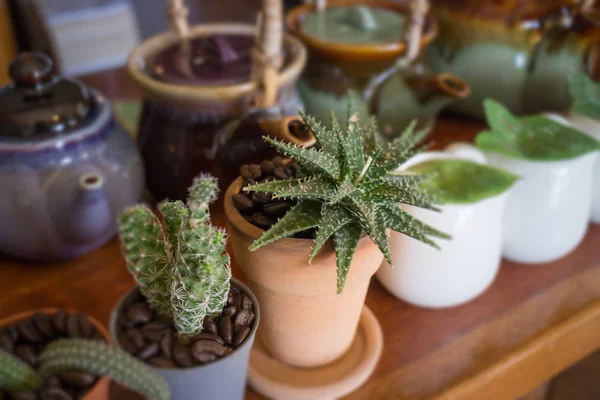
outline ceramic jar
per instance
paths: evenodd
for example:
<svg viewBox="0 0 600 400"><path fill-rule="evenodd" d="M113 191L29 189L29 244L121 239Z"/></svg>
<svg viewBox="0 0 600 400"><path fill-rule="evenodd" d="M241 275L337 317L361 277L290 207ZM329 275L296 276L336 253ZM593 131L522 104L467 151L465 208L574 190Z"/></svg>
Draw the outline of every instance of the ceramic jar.
<svg viewBox="0 0 600 400"><path fill-rule="evenodd" d="M584 237L589 223L592 199L592 190L593 174L598 152L586 154L572 159L557 161L533 161L513 158L497 153L487 152L486 156L490 164L503 168L522 178L515 185L508 200L504 222L504 237L503 254L507 259L525 264L551 262L568 254L576 248Z"/></svg>
<svg viewBox="0 0 600 400"><path fill-rule="evenodd" d="M432 308L452 307L472 300L485 291L492 283L500 266L502 250L502 226L505 206L510 192L506 191L500 194L467 204L443 204L440 212L433 211L406 205L401 206L410 214L427 224L451 236L451 240L437 240L440 250L396 232L391 232L390 241L394 265L392 269L385 260L376 275L381 284L395 296L405 301L418 306ZM401 167L401 172L413 166L433 160L465 160L485 165L485 158L481 152L472 146L455 143L443 152L434 152L422 153L414 157Z"/></svg>
<svg viewBox="0 0 600 400"><path fill-rule="evenodd" d="M238 174L240 165L258 161L268 156L269 146L262 141L263 131L239 128L240 121L245 114L252 111L252 103L256 85L250 78L256 30L253 26L237 24L207 24L190 28L190 39L182 42L175 32L167 32L151 38L134 49L130 55L127 68L131 77L143 94L144 100L139 128L138 143L147 167L147 187L156 198L185 199L192 180L201 172L208 172L219 178L222 189ZM296 114L299 106L294 84L305 64L306 52L299 40L286 35L283 41L284 61L279 76L278 104L271 111L279 115Z"/></svg>
<svg viewBox="0 0 600 400"><path fill-rule="evenodd" d="M440 24L440 34L427 51L428 59L433 70L450 72L465 80L473 91L468 98L451 105L452 110L470 116L483 118L482 102L486 97L494 98L507 106L514 113L529 114L551 110L566 110L572 102L569 92L569 78L577 72L586 72L595 77L598 66L598 52L600 41L600 29L580 12L576 0L519 0L506 3L489 0L432 0L433 12Z"/></svg>
<svg viewBox="0 0 600 400"><path fill-rule="evenodd" d="M253 328L245 341L237 348L226 356L209 363L197 367L169 369L151 366L152 369L168 382L172 400L205 399L234 400L243 399L245 394L247 373L249 356L260 321L260 309L257 300L252 292L238 280L232 277L231 284L251 298L254 304L255 320ZM140 298L141 294L138 289L134 288L127 292L120 300L111 314L109 325L109 329L116 345L121 346L118 338L120 334L119 319L122 315L125 306L131 304Z"/></svg>
<svg viewBox="0 0 600 400"><path fill-rule="evenodd" d="M327 2L327 10L317 13L311 5L300 6L290 11L287 16L288 29L303 41L309 50L309 60L298 86L307 113L314 116L324 124L329 125L331 111L335 113L339 120L345 120L349 100L348 91L352 90L365 97L359 107L361 114L377 114L384 132L391 138L401 131L415 118L424 124L434 119L440 109L456 97L460 98L466 95L464 83L454 77L446 76L437 77L428 73L427 67L420 61L406 68L395 68L394 64L406 51L406 44L402 37L402 24L407 22L410 13L406 4L385 0L332 0ZM419 46L421 50L431 43L437 33L437 22L428 14ZM378 35L388 34L393 30L394 40L381 42ZM323 22L319 28L319 18L327 19L327 11L333 14L329 26ZM309 29L303 25L317 19L317 29ZM445 84L452 79L453 84ZM395 17L398 21L390 22Z"/></svg>
<svg viewBox="0 0 600 400"><path fill-rule="evenodd" d="M143 171L140 158L130 137L113 119L110 102L99 93L88 89L78 82L53 75L52 60L40 53L23 53L9 66L13 82L0 90L0 187L4 188L0 201L0 251L15 257L32 260L45 261L65 260L81 255L105 243L117 232L116 217L125 207L138 201L143 189Z"/></svg>

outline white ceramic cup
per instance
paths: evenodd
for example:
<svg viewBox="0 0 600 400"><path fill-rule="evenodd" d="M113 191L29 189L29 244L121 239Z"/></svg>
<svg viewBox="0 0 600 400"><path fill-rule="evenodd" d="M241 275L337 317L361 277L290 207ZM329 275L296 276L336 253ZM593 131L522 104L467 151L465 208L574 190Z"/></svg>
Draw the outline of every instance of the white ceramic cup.
<svg viewBox="0 0 600 400"><path fill-rule="evenodd" d="M573 113L566 119L555 114L546 114L550 117L559 122L567 124L591 136L600 141L600 121L595 120L580 114ZM595 167L593 188L591 220L595 223L600 223L600 160L598 160Z"/></svg>
<svg viewBox="0 0 600 400"><path fill-rule="evenodd" d="M577 247L584 237L588 226L591 212L593 172L598 153L590 153L570 160L546 162L517 159L490 152L486 154L489 164L503 168L522 178L514 186L509 197L505 214L503 255L508 259L516 262L533 264L550 262L565 256Z"/></svg>
<svg viewBox="0 0 600 400"><path fill-rule="evenodd" d="M400 299L418 306L432 308L452 307L470 301L486 290L493 281L498 271L501 262L503 212L508 193L509 192L471 204L446 204L441 207L442 213L404 205L403 209L422 221L452 236L452 240L437 240L441 250L433 248L414 239L396 232L391 231L390 242L394 267L392 268L384 261L377 273L377 278L387 290ZM434 159L463 159L485 164L485 158L479 150L467 144L454 144L443 152L421 153L402 166L399 170L405 170L417 164Z"/></svg>

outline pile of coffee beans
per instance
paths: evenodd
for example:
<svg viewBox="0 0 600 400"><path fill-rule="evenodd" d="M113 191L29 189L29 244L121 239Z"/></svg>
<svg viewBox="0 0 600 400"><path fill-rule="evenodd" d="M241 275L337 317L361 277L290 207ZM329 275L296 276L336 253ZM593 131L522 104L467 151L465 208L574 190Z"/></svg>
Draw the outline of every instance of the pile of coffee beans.
<svg viewBox="0 0 600 400"><path fill-rule="evenodd" d="M133 302L125 307L119 322L121 330L119 340L121 347L139 359L160 368L185 368L209 363L227 355L242 344L248 337L253 327L255 318L253 300L233 285L228 294L228 303L219 317L205 319L203 332L184 344L179 340L173 323L169 322L159 321L143 296L138 292Z"/></svg>
<svg viewBox="0 0 600 400"><path fill-rule="evenodd" d="M62 338L80 338L104 340L84 314L80 313L71 314L66 310L61 308L53 315L48 315L41 312L36 313L31 319L22 320L13 325L6 326L0 333L0 348L15 355L37 370L39 356L50 342ZM98 378L90 374L74 371L68 371L47 379L39 393L8 393L0 390L0 400L74 400L80 398L91 389Z"/></svg>
<svg viewBox="0 0 600 400"><path fill-rule="evenodd" d="M248 193L243 191L233 196L233 200L234 204L243 217L252 224L262 229L267 230L289 211L297 202L291 199L273 199L270 194L259 192ZM297 176L299 168L295 162L291 161L285 163L281 157L277 157L272 160L266 160L260 164L253 164L243 165L240 169L240 174L243 179L243 187L269 181L278 180L292 179ZM314 238L314 231L312 230L294 235L294 237L303 238Z"/></svg>

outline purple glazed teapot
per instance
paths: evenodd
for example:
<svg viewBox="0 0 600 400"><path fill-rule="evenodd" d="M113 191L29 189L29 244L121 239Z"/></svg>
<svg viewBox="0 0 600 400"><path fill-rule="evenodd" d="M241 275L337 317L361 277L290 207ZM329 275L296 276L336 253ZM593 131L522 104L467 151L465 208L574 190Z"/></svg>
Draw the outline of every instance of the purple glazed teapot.
<svg viewBox="0 0 600 400"><path fill-rule="evenodd" d="M54 75L52 59L41 53L22 53L10 64L9 73L13 82L0 89L0 185L2 192L0 199L0 252L19 258L42 261L57 261L77 257L107 242L116 234L116 217L125 207L138 201L143 189L143 171L141 161L131 137L113 120L110 103L103 96L77 82Z"/></svg>

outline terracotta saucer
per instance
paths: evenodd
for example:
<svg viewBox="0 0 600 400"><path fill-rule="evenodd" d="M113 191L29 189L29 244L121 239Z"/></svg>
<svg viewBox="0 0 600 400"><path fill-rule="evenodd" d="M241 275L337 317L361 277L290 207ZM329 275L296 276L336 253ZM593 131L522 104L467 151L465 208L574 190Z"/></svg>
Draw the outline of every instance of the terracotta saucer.
<svg viewBox="0 0 600 400"><path fill-rule="evenodd" d="M271 399L301 400L308 399L333 399L341 397L355 390L367 380L375 368L381 355L383 344L383 339L381 327L371 310L364 306L355 338L346 354L334 362L325 366L316 368L299 368L286 365L275 359L265 350L258 335L251 351L248 375L248 383L256 391Z"/></svg>

